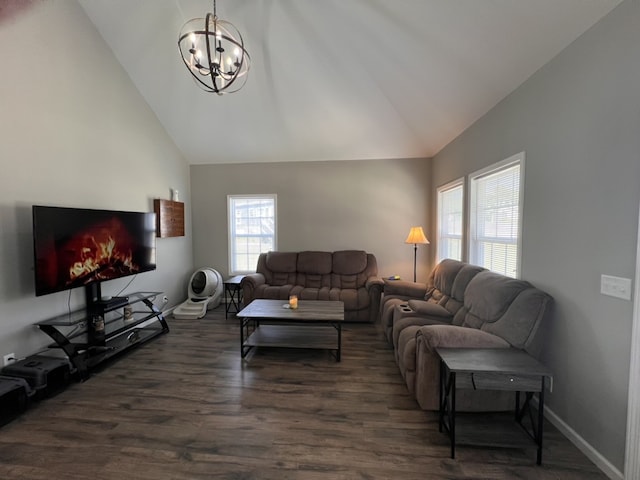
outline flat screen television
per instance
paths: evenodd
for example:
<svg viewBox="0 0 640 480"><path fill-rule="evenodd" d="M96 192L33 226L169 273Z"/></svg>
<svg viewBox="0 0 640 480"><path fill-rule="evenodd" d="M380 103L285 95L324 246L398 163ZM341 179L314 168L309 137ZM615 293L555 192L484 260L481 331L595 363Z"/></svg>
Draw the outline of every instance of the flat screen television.
<svg viewBox="0 0 640 480"><path fill-rule="evenodd" d="M101 282L156 269L156 255L155 214L151 213L56 207L36 205L32 206L35 283L35 294L39 296L83 286L94 295L99 295Z"/></svg>

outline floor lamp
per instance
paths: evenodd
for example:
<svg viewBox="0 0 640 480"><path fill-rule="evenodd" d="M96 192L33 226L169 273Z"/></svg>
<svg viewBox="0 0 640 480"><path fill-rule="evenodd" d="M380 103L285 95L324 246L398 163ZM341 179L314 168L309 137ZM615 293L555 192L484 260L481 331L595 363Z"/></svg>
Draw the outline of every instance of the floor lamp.
<svg viewBox="0 0 640 480"><path fill-rule="evenodd" d="M405 241L406 244L414 244L414 260L413 281L416 282L416 271L417 249L417 244L430 244L423 231L422 227L416 226L418 227L411 227L409 234Z"/></svg>

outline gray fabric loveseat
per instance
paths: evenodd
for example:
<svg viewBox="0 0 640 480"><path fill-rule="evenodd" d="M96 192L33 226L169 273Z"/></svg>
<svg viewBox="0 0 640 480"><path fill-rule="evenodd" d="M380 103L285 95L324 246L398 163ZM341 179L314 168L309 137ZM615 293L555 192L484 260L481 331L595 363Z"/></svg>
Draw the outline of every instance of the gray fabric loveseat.
<svg viewBox="0 0 640 480"><path fill-rule="evenodd" d="M258 259L256 273L247 275L242 279L243 302L246 306L255 298L286 300L292 295L297 295L300 300L325 300L344 301L345 321L360 322L375 322L378 316L383 285L382 279L378 277L377 262L374 255L361 250L346 250L333 252L312 251L292 252L270 252L261 254Z"/></svg>
<svg viewBox="0 0 640 480"><path fill-rule="evenodd" d="M438 264L431 273L426 284L385 280L384 293L381 303L381 323L386 338L393 347L397 364L408 388L423 409L434 410L438 409L439 379L439 359L434 349L440 347L517 348L525 350L536 356L541 343L536 335L552 301L549 295L534 287L528 282L507 277L467 263L447 259ZM513 407L513 396L507 392L477 391L462 391L456 396L458 409L469 411L488 411L505 410Z"/></svg>

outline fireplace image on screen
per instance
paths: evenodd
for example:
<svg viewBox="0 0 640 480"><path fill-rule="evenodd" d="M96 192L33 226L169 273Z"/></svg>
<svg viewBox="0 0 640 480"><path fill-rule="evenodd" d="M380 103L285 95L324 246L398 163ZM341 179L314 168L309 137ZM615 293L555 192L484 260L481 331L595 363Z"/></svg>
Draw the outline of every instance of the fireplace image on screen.
<svg viewBox="0 0 640 480"><path fill-rule="evenodd" d="M69 245L63 245L61 252L70 254L70 258L62 258L61 264L63 268L70 264L68 284L72 286L76 284L83 284L137 273L140 269L133 256L132 249L134 245L133 240L126 227L119 219L113 218L104 225L100 224L91 226L87 231L69 240Z"/></svg>
<svg viewBox="0 0 640 480"><path fill-rule="evenodd" d="M42 295L152 270L156 268L155 251L155 218L153 213L145 213L35 206L33 207L36 296Z"/></svg>

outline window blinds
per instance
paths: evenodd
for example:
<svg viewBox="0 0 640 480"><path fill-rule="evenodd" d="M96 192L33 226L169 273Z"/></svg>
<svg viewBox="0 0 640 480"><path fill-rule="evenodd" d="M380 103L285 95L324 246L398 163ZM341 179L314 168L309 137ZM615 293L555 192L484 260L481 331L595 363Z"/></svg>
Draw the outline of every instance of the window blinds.
<svg viewBox="0 0 640 480"><path fill-rule="evenodd" d="M519 161L471 179L471 185L472 194L471 203L470 260L471 262L496 272L513 277L518 277L519 254L520 216L520 182L521 166Z"/></svg>

